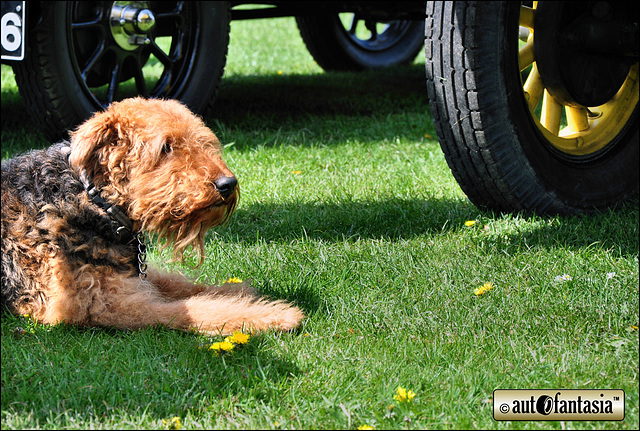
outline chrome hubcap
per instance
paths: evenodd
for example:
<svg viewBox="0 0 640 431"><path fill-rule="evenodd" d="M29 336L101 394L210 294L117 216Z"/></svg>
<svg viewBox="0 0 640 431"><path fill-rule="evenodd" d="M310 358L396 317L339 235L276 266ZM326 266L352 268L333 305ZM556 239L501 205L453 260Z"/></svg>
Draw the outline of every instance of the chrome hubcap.
<svg viewBox="0 0 640 431"><path fill-rule="evenodd" d="M133 51L142 45L148 45L151 41L146 35L153 29L156 21L154 15L148 8L147 2L142 2L116 1L112 5L109 23L111 33L115 41L120 48L129 51Z"/></svg>

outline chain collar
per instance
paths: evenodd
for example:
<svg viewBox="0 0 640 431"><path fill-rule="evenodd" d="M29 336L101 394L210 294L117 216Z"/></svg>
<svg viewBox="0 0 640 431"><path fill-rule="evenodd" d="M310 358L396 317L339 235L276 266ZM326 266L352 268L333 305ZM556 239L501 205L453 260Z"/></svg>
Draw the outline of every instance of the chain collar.
<svg viewBox="0 0 640 431"><path fill-rule="evenodd" d="M146 269L147 271L146 256L147 249L146 247L144 235L140 230L136 236L138 244L138 254L137 254L139 274L140 279L143 280L147 278Z"/></svg>

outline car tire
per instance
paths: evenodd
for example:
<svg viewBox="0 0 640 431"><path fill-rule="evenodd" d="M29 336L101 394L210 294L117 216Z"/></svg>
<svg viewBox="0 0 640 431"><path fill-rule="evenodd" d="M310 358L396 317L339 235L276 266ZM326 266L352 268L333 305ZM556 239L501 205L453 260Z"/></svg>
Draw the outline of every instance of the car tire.
<svg viewBox="0 0 640 431"><path fill-rule="evenodd" d="M543 214L570 214L611 207L630 198L638 197L638 63L628 65L627 70L612 89L609 100L583 104L547 94L555 91L546 86L550 76L560 75L561 70L554 70L540 50L549 46L535 46L544 42L542 24L541 1L536 9L513 2L428 2L425 35L427 85L433 119L439 140L452 173L469 199L480 208L500 212L519 212ZM594 68L601 59L618 60L604 55L600 56L576 58L572 61L585 61L581 68ZM570 76L559 79L562 89L581 84ZM521 27L528 29L528 40L520 47L518 41ZM545 60L547 69L541 77L538 68Z"/></svg>
<svg viewBox="0 0 640 431"><path fill-rule="evenodd" d="M181 101L196 113L204 114L210 109L220 84L228 49L230 14L228 4L221 2L165 2L149 7L155 18L155 26L145 33L137 29L140 39L121 39L127 36L122 29L110 24L116 7L122 8L124 3L69 2L42 2L38 12L32 7L25 59L13 66L20 93L30 114L48 138L55 141L66 137L68 131L89 117L93 112L106 108L111 102L138 95L155 98L173 98Z"/></svg>
<svg viewBox="0 0 640 431"><path fill-rule="evenodd" d="M305 45L318 65L326 71L359 71L408 64L413 61L422 48L424 28L422 21L411 21L399 20L380 23L370 20L361 19L354 13L348 30L338 14L328 15L296 17L296 21ZM358 34L355 30L360 26ZM363 30L367 25L369 30Z"/></svg>

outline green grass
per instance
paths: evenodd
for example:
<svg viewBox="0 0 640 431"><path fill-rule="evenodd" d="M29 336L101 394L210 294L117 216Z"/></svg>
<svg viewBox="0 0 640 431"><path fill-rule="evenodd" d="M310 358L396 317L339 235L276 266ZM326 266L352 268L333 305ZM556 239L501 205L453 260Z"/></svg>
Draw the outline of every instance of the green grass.
<svg viewBox="0 0 640 431"><path fill-rule="evenodd" d="M530 217L482 213L469 203L449 172L434 133L426 98L422 59L411 67L374 73L322 73L306 51L291 18L233 23L228 64L214 117L206 119L226 147L226 160L241 182L242 199L230 225L207 236L207 261L196 271L187 264L164 264L169 255L151 251L151 261L212 283L234 276L249 280L267 296L295 301L308 315L299 331L289 334L269 333L253 337L249 344L221 357L199 347L211 340L159 327L133 332L38 325L23 317L2 317L2 428L162 428L164 419L179 417L183 428L295 428L354 429L365 424L383 428L638 429L638 415L638 202L630 203L619 210L578 217ZM619 422L494 422L491 407L493 389L606 388L626 390L626 420ZM25 113L9 68L2 66L2 158L48 145ZM399 385L417 393L412 402L397 405L393 398ZM496 287L480 297L473 290L489 281ZM571 275L571 281L554 281L563 274Z"/></svg>

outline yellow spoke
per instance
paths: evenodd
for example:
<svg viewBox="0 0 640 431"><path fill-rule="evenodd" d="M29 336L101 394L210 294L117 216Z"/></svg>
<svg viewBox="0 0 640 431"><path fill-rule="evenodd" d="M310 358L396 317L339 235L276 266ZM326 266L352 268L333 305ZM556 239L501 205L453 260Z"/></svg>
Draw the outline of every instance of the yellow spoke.
<svg viewBox="0 0 640 431"><path fill-rule="evenodd" d="M543 94L544 86L541 78L537 68L537 64L533 64L531 71L524 85L525 97L531 111L534 111L541 99Z"/></svg>
<svg viewBox="0 0 640 431"><path fill-rule="evenodd" d="M554 99L545 88L543 97L541 117L540 120L542 125L553 134L557 136L559 132L562 114L563 105Z"/></svg>
<svg viewBox="0 0 640 431"><path fill-rule="evenodd" d="M519 63L520 71L524 70L527 67L533 63L535 58L534 55L534 48L533 39L530 37L526 44L521 47L519 51Z"/></svg>
<svg viewBox="0 0 640 431"><path fill-rule="evenodd" d="M579 132L587 130L589 128L588 115L587 108L583 107L575 107L567 106L565 110L569 129L575 132Z"/></svg>
<svg viewBox="0 0 640 431"><path fill-rule="evenodd" d="M520 10L519 25L520 26L526 27L533 30L534 24L535 10L531 8L525 6L521 6Z"/></svg>

